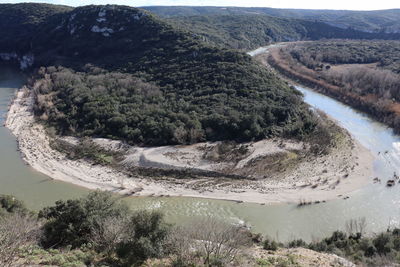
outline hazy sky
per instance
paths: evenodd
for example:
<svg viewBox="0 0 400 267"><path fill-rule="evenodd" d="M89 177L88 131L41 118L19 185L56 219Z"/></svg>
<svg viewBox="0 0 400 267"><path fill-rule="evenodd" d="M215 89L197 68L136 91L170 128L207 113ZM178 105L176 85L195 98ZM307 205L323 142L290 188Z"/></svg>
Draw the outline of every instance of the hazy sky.
<svg viewBox="0 0 400 267"><path fill-rule="evenodd" d="M165 5L176 5L217 6L242 6L288 8L319 9L339 9L362 10L391 9L389 8L400 8L400 0L329 0L331 1L323 0L198 0L200 1L192 0L112 0L38 0L40 1L32 0L0 0L0 3L39 2L57 4L61 4L73 6L93 4L120 4L134 6Z"/></svg>

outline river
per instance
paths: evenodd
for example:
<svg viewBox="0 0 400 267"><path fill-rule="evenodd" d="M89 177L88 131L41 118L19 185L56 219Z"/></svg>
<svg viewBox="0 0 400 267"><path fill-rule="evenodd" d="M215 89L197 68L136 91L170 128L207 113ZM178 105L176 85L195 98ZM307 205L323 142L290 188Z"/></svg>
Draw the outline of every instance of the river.
<svg viewBox="0 0 400 267"><path fill-rule="evenodd" d="M396 224L400 218L400 184L388 189L384 182L391 177L400 165L400 137L393 134L392 130L360 113L330 98L301 87L296 88L305 94L305 101L311 105L324 111L339 122L346 129L360 142L377 156L374 165L375 176L382 177L383 184L372 184L363 188L352 194L350 199L345 200L341 199L330 201L326 203L298 208L292 204L265 205L246 203L239 204L234 202L180 197L144 197L136 198L130 197L125 199L132 208L160 209L165 212L167 220L171 222L181 222L197 216L214 216L236 222L245 223L252 227L253 231L259 232L282 241L298 238L309 240L326 236L336 229L343 229L347 220L366 216L367 222L367 230L371 232L384 230L391 224ZM20 158L15 139L6 128L0 127L0 194L12 194L26 202L28 207L37 210L45 206L52 204L59 199L73 198L86 194L88 190L72 185L52 180L48 177L36 172L24 163ZM0 121L2 126L8 105L13 96L16 89L24 83L24 77L10 69L0 69Z"/></svg>

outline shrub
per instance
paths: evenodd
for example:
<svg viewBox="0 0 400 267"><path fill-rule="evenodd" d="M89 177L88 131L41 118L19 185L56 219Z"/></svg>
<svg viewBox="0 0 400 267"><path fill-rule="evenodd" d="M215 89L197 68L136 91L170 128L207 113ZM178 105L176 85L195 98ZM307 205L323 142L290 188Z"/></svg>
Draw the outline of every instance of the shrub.
<svg viewBox="0 0 400 267"><path fill-rule="evenodd" d="M17 212L21 214L26 214L29 212L28 211L24 203L13 196L9 195L0 195L0 216L4 213L15 213Z"/></svg>
<svg viewBox="0 0 400 267"><path fill-rule="evenodd" d="M44 224L44 235L41 243L46 247L60 247L70 245L74 248L89 242L91 239L92 229L97 228L104 219L110 217L122 218L130 213L128 207L109 193L96 191L83 198L75 200L57 201L55 206L45 208L39 212L39 217L49 220Z"/></svg>
<svg viewBox="0 0 400 267"><path fill-rule="evenodd" d="M169 225L164 222L163 214L157 212L140 211L134 213L131 217L126 228L126 235L124 239L117 247L117 254L127 266L135 265L144 262L146 259L154 257L160 257L164 255L166 242L169 229Z"/></svg>
<svg viewBox="0 0 400 267"><path fill-rule="evenodd" d="M269 250L276 251L278 248L278 243L276 241L272 240L272 241L268 239L267 239L266 240L265 239L263 243L263 247L265 250Z"/></svg>
<svg viewBox="0 0 400 267"><path fill-rule="evenodd" d="M16 256L21 249L31 245L35 244L38 239L40 235L40 226L36 218L33 218L32 216L16 213L11 214L0 217L0 266L14 266L15 260L14 262Z"/></svg>
<svg viewBox="0 0 400 267"><path fill-rule="evenodd" d="M212 218L199 218L183 226L175 228L171 233L169 239L169 248L176 258L175 262L179 264L185 263L186 265L191 264L195 265L200 262L207 266L215 266L228 265L237 259L237 255L240 255L243 251L243 249L252 245L252 239L248 231L235 225Z"/></svg>
<svg viewBox="0 0 400 267"><path fill-rule="evenodd" d="M376 249L377 253L381 255L385 255L391 251L390 242L390 237L388 233L380 233L379 235L374 238L373 243Z"/></svg>
<svg viewBox="0 0 400 267"><path fill-rule="evenodd" d="M304 240L300 239L295 239L297 240L293 240L288 243L288 247L290 248L301 247L306 247L307 245L307 244Z"/></svg>

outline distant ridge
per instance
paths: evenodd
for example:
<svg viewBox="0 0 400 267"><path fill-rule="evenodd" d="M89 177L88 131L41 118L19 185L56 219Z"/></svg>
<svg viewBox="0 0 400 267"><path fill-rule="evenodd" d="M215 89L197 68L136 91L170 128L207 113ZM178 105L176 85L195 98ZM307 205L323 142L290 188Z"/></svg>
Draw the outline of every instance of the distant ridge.
<svg viewBox="0 0 400 267"><path fill-rule="evenodd" d="M400 9L394 9L370 11L327 10L295 9L261 8L263 7L248 8L246 7L227 7L197 6L148 6L143 8L164 17L184 16L205 15L225 15L250 14L267 15L285 18L293 18L324 22L336 27L347 28L351 28L362 31L371 32L400 33Z"/></svg>

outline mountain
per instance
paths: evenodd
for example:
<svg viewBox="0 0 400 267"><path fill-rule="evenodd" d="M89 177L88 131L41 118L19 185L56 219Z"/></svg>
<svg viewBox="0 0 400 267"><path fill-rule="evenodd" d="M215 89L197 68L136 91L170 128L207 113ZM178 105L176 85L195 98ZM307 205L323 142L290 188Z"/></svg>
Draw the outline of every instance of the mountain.
<svg viewBox="0 0 400 267"><path fill-rule="evenodd" d="M170 23L181 29L192 32L201 37L204 41L225 47L247 50L263 46L272 42L307 40L317 40L325 38L330 39L400 39L400 34L374 33L370 33L359 31L352 29L344 29L327 24L322 22L288 18L281 18L264 15L249 15L235 14L233 15L211 15L179 16L171 17L165 19Z"/></svg>
<svg viewBox="0 0 400 267"><path fill-rule="evenodd" d="M12 43L0 41L0 51L3 59L18 61L25 67L44 67L34 76L39 83L35 86L36 104L35 110L38 117L62 134L97 136L119 139L135 144L150 145L161 145L216 140L233 140L242 141L266 138L270 136L286 136L301 137L312 131L316 124L313 116L301 99L301 95L244 53L209 45L192 36L193 34L177 29L146 11L131 7L110 5L106 6L88 6L76 8L70 11L53 13L36 24L32 23L33 30ZM7 20L8 15L3 13L1 20ZM27 7L22 4L15 7Z"/></svg>
<svg viewBox="0 0 400 267"><path fill-rule="evenodd" d="M149 6L143 8L164 17L186 16L209 15L268 15L276 17L303 19L313 21L320 21L342 28L351 28L362 31L371 32L400 33L400 9L368 11L329 10L286 9L264 8L225 7L209 7L187 6Z"/></svg>

